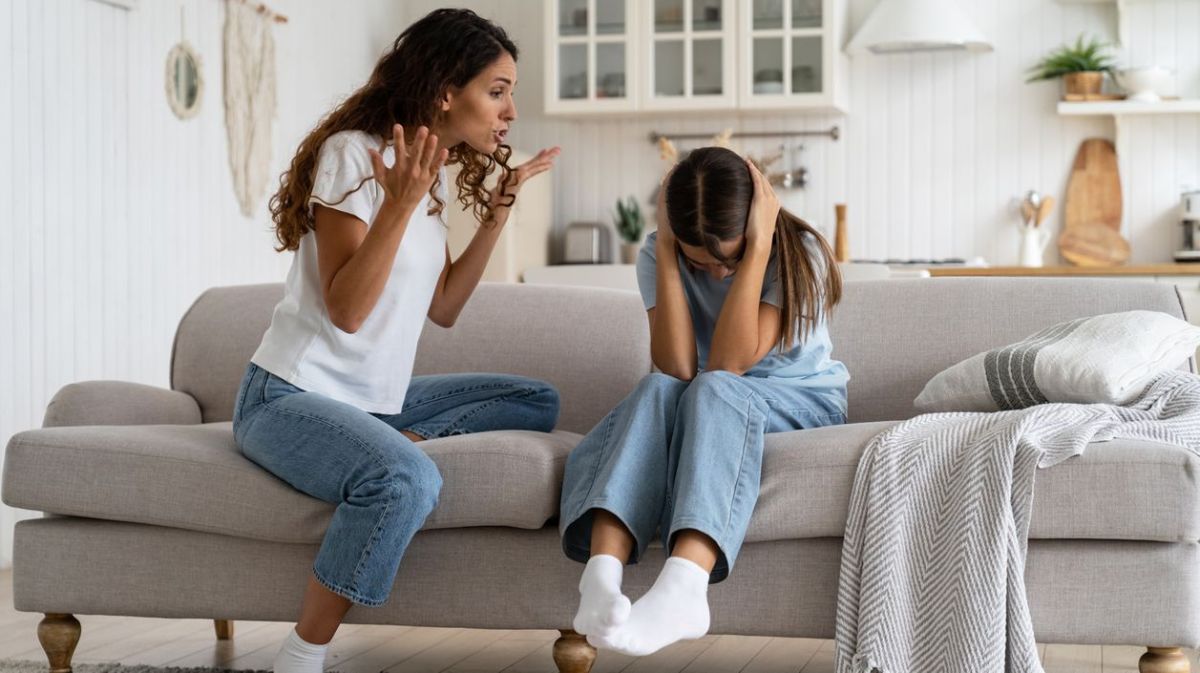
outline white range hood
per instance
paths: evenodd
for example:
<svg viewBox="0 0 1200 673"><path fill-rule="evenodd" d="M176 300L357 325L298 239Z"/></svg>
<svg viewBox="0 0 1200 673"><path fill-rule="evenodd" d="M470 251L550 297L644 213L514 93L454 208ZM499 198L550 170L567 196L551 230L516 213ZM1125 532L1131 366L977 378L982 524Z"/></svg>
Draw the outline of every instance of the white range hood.
<svg viewBox="0 0 1200 673"><path fill-rule="evenodd" d="M992 51L992 45L957 4L957 0L882 0L864 22L846 48L850 54L874 53L881 54L934 51Z"/></svg>

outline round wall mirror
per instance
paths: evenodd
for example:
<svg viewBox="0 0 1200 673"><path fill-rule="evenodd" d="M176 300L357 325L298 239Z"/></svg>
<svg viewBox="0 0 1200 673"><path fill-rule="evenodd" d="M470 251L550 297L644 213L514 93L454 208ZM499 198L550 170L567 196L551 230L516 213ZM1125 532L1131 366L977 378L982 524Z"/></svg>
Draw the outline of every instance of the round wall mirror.
<svg viewBox="0 0 1200 673"><path fill-rule="evenodd" d="M173 112L181 119L187 119L199 112L204 86L199 56L185 40L174 46L168 54L166 66L166 91L169 104Z"/></svg>

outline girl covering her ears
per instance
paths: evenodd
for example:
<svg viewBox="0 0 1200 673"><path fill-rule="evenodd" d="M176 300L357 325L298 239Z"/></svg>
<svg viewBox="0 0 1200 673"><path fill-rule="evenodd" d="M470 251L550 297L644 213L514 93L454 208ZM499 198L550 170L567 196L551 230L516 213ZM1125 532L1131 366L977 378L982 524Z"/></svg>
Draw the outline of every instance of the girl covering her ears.
<svg viewBox="0 0 1200 673"><path fill-rule="evenodd" d="M515 118L516 48L501 28L467 10L437 10L408 27L379 61L366 84L324 118L302 142L270 205L281 250L295 251L283 298L246 372L236 401L233 424L236 442L245 456L300 491L337 505L307 582L297 627L290 632L273 662L276 673L321 673L327 646L351 605L379 606L388 599L404 550L437 502L442 480L437 468L416 442L450 435L503 429L552 430L558 417L558 393L546 383L517 376L466 374L412 377L417 342L427 317L441 326L451 326L478 283L523 182L551 167L558 150L549 148L516 169L506 165L512 149L503 142ZM446 243L446 162L459 164L457 200L472 208L481 225L467 249L452 263ZM498 188L489 192L482 181L499 166Z"/></svg>
<svg viewBox="0 0 1200 673"><path fill-rule="evenodd" d="M841 295L841 280L829 246L811 226L781 208L769 184L755 166L728 149L711 147L692 151L664 180L658 203L658 231L647 238L637 263L639 286L650 321L652 359L657 369L588 434L568 458L562 495L560 524L566 556L586 564L579 586L581 597L573 627L593 645L638 657L680 640L703 637L710 625L706 585L726 579L738 556L759 492L764 434L845 423L848 371L833 358L826 319ZM633 605L620 591L624 563L636 563L658 530L670 555L652 588Z"/></svg>

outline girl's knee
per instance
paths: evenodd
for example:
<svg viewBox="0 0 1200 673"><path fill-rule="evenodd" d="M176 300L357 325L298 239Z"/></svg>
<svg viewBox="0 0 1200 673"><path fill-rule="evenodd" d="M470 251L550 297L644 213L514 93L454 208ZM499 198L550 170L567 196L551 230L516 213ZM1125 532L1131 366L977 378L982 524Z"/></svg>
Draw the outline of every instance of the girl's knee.
<svg viewBox="0 0 1200 673"><path fill-rule="evenodd" d="M651 393L658 394L678 394L687 388L688 382L660 372L651 372L640 380L636 391L641 394Z"/></svg>

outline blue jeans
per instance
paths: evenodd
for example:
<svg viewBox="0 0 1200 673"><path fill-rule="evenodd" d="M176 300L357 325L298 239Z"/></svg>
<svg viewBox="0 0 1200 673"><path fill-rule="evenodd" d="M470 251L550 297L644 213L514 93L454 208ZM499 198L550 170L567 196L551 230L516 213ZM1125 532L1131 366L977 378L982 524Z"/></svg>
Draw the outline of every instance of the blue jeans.
<svg viewBox="0 0 1200 673"><path fill-rule="evenodd" d="M300 491L337 506L314 563L313 573L324 587L360 605L379 606L387 600L404 551L437 502L442 480L434 461L399 431L406 430L426 438L503 429L551 431L556 423L559 404L557 392L547 383L519 376L484 374L461 374L413 377L400 414L373 414L316 393L306 392L250 363L238 393L233 422L235 441L245 456Z"/></svg>
<svg viewBox="0 0 1200 673"><path fill-rule="evenodd" d="M713 539L721 551L710 580L717 583L728 576L743 542L759 493L764 434L845 423L846 407L845 389L815 390L788 380L736 375L725 371L702 372L690 382L653 372L583 439L567 460L561 503L560 529L566 556L585 563L590 555L592 514L597 508L612 513L632 534L636 542L629 562L635 563L658 530L670 549L678 532L693 529Z"/></svg>

